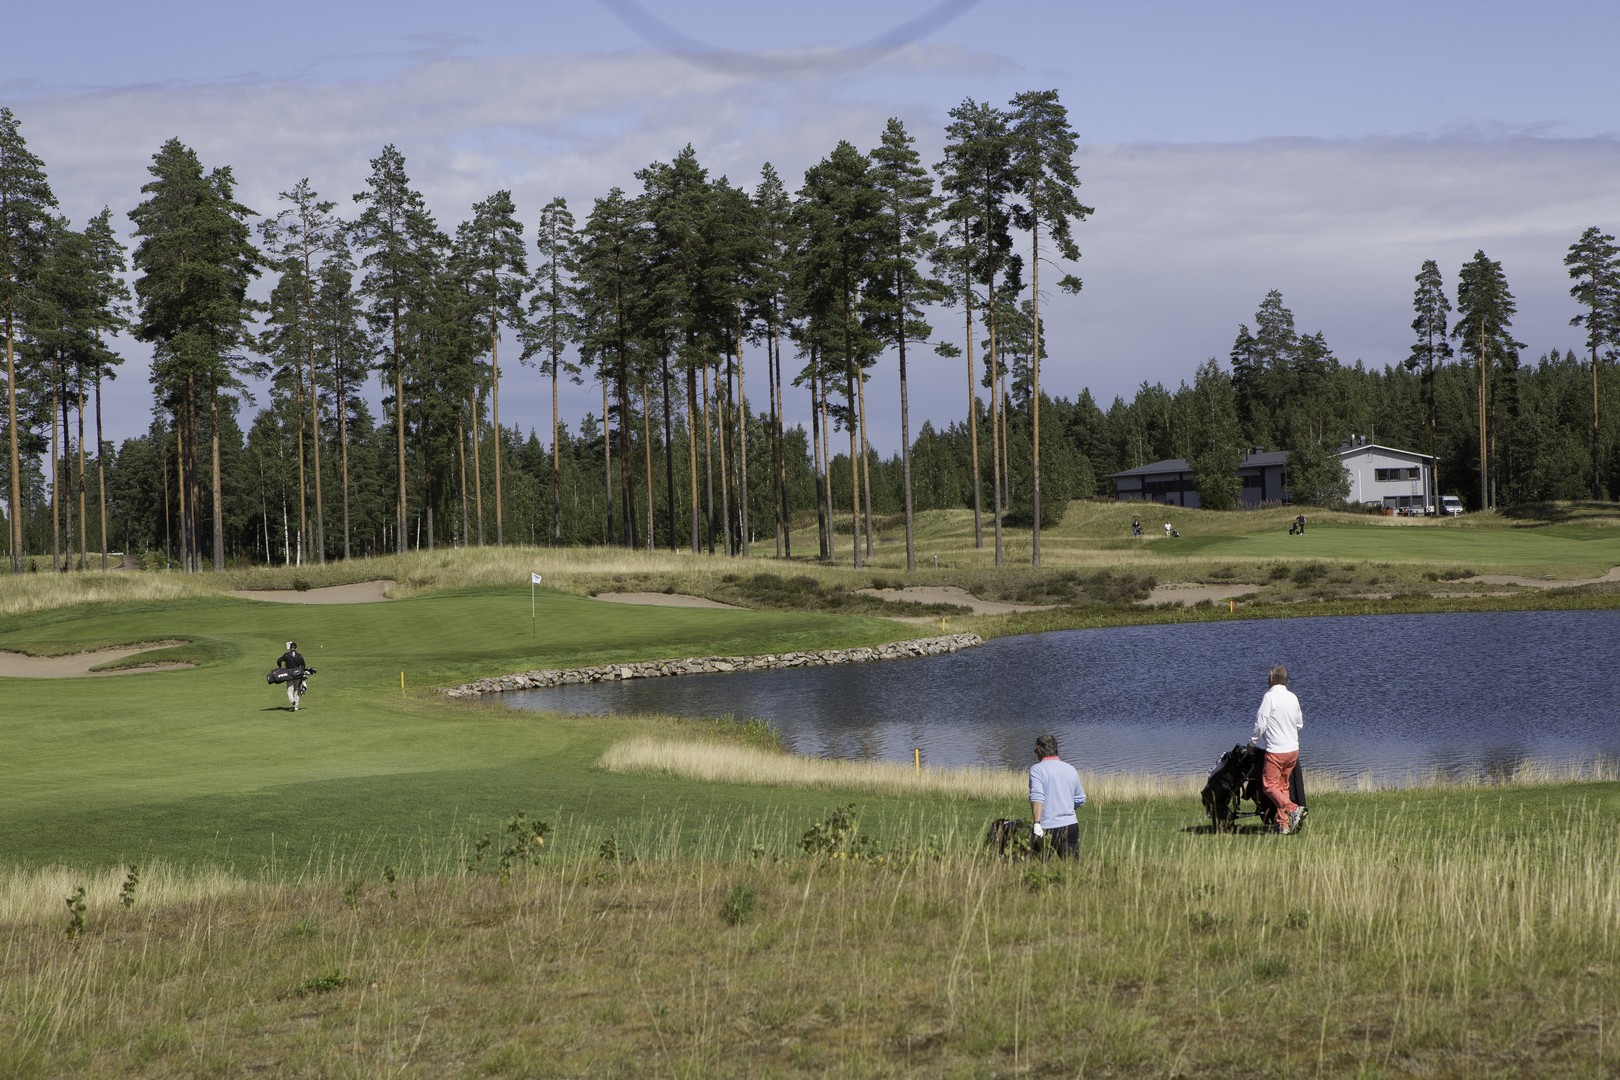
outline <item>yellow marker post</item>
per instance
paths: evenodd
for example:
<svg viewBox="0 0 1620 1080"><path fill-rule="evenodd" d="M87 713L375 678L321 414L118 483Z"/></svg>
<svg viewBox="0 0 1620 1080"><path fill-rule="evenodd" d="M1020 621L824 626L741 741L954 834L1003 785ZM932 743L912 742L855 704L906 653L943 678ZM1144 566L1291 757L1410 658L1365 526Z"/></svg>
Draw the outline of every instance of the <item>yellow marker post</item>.
<svg viewBox="0 0 1620 1080"><path fill-rule="evenodd" d="M915 771L920 772L920 748L914 748L914 767Z"/></svg>
<svg viewBox="0 0 1620 1080"><path fill-rule="evenodd" d="M1235 614L1235 599L1233 600L1229 600L1229 612Z"/></svg>
<svg viewBox="0 0 1620 1080"><path fill-rule="evenodd" d="M405 674L403 670L400 674L400 683L402 694L405 692Z"/></svg>

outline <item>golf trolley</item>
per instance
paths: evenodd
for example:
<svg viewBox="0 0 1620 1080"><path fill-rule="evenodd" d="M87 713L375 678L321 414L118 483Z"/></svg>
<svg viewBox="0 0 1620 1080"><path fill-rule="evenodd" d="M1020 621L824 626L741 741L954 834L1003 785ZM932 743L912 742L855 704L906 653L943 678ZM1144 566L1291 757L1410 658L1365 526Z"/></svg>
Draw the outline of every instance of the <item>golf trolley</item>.
<svg viewBox="0 0 1620 1080"><path fill-rule="evenodd" d="M1222 755L1216 767L1211 771L1201 794L1202 803L1215 832L1233 831L1238 818L1258 817L1267 828L1277 828L1276 809L1265 795L1261 786L1264 754L1259 748L1238 744ZM1290 800L1301 807L1301 823L1307 815L1302 766L1296 765L1290 779ZM1241 809L1244 800L1252 802L1256 809L1247 812Z"/></svg>

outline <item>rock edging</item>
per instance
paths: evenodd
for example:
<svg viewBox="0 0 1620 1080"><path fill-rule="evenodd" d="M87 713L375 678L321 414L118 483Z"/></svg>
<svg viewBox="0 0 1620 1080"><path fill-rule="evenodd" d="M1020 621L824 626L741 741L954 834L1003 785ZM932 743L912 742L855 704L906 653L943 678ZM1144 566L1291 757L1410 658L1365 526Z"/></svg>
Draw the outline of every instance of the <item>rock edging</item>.
<svg viewBox="0 0 1620 1080"><path fill-rule="evenodd" d="M475 697L508 691L549 688L565 685L684 675L764 670L889 660L946 654L983 644L983 639L970 632L939 637L887 643L877 646L749 656L686 658L563 669L537 670L482 679L440 691L450 698Z"/></svg>

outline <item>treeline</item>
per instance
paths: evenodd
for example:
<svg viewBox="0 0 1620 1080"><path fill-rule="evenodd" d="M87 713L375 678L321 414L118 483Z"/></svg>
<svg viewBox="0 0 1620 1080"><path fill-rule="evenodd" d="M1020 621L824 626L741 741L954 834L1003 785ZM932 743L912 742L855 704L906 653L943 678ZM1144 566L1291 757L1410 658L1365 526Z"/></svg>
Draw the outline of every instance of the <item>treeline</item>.
<svg viewBox="0 0 1620 1080"><path fill-rule="evenodd" d="M453 544L602 543L748 554L760 542L792 555L789 519L815 520L816 556L871 554L877 514L901 515L910 568L914 510L967 506L1001 562L1003 524L1032 527L1037 566L1041 535L1071 499L1105 492L1109 473L1171 456L1190 460L1207 506L1236 504L1236 464L1249 446L1289 450L1295 497L1326 503L1343 494L1331 451L1350 433L1438 454L1444 485L1479 505L1620 491L1612 414L1620 258L1611 236L1590 228L1567 258L1586 349L1521 367L1506 277L1482 252L1459 272L1454 308L1433 262L1419 272L1410 362L1378 372L1341 364L1320 334L1301 334L1275 291L1238 333L1224 367L1212 358L1175 390L1144 384L1130 402L1054 399L1042 392L1044 267L1059 266L1058 291L1076 292L1074 227L1092 212L1077 200L1076 137L1055 91L1020 93L1005 109L969 100L951 112L942 162L925 167L900 121L891 120L869 153L842 141L791 191L768 162L751 193L707 172L690 146L595 200L582 226L561 198L550 201L527 229L506 190L478 202L452 235L438 227L396 147L384 147L346 217L301 179L267 218L238 203L230 167L207 168L177 139L159 148L130 219L136 246L123 250L106 208L79 230L57 212L43 163L29 152L12 112L0 108L0 305L6 349L8 557L14 572L34 553L63 568L107 549L146 552L190 570L236 558L292 563ZM147 434L113 448L101 436L102 403L122 360L108 343L125 330L152 347L153 424ZM907 360L921 347L963 362L966 388L961 421L910 431ZM900 381L901 453L880 461L866 438L865 384L888 356ZM553 391L546 426L500 417L500 385L516 363L536 367ZM598 384L602 408L571 423L557 411L562 380ZM252 379L269 383L269 405L242 424L242 393ZM791 429L781 419L789 392L809 398L812 423ZM765 401L742 393L763 364ZM366 392L380 385L382 416L371 415ZM255 300L252 283L268 274L268 301ZM937 332L927 319L944 314L956 328Z"/></svg>

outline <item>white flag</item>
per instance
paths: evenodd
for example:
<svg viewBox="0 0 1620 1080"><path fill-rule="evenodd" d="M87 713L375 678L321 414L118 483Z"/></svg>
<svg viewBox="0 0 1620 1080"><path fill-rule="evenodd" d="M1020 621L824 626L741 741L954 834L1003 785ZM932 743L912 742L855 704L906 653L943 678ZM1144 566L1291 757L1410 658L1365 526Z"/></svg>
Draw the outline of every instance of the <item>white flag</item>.
<svg viewBox="0 0 1620 1080"><path fill-rule="evenodd" d="M542 583L542 574L531 572L531 585L537 585Z"/></svg>

